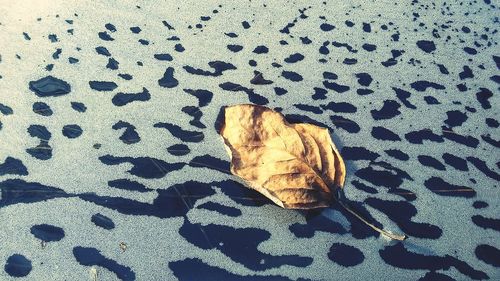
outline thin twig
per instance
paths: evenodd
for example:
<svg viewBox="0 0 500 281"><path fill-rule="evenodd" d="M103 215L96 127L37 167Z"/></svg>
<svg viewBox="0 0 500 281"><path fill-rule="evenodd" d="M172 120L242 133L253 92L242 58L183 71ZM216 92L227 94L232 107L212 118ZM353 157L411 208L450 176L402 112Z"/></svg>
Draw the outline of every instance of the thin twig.
<svg viewBox="0 0 500 281"><path fill-rule="evenodd" d="M338 199L339 204L346 210L353 215L376 231L392 239L402 241L406 239L407 237L406 235L402 235L394 234L379 228L369 222L359 215L354 211L347 206L342 202Z"/></svg>

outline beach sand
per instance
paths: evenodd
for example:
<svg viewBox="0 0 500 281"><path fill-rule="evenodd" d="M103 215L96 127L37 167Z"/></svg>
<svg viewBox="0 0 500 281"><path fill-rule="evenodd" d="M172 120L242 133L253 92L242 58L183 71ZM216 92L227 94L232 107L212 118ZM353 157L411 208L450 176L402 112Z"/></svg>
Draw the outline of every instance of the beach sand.
<svg viewBox="0 0 500 281"><path fill-rule="evenodd" d="M456 280L479 278L500 279L498 267L499 232L498 151L499 87L498 7L491 1L464 2L342 1L16 1L0 0L0 105L4 106L0 116L0 280L93 280L92 272L97 272L97 280L241 280L314 280L415 280L447 276ZM364 228L362 223L334 206L317 214L281 209L253 193L247 194L227 171L228 156L214 126L222 106L256 101L302 121L325 124L347 162L346 198L360 204L386 230L410 236L404 243L391 241ZM50 75L71 85L69 93L56 96L39 96L28 84ZM108 81L117 84L110 90L95 90L88 81ZM142 93L138 100L123 104L118 93ZM122 179L130 185L120 188L110 186L108 182ZM52 155L43 154L48 148L29 150L46 141ZM196 158L212 168L186 164ZM203 92L197 96L188 90L209 90L213 96ZM166 149L177 144L171 151L189 154L176 156ZM54 82L61 92L65 90L61 82Z"/></svg>

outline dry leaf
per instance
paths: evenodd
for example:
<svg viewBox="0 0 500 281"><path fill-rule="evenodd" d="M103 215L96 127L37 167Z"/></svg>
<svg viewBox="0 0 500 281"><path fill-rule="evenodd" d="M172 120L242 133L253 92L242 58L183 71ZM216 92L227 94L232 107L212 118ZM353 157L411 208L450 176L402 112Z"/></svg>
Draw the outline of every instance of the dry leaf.
<svg viewBox="0 0 500 281"><path fill-rule="evenodd" d="M328 207L333 199L332 191L343 186L345 178L345 165L329 135L328 129L309 124L289 124L281 114L263 106L246 104L225 107L224 123L220 131L231 159L231 172L245 180L249 186L260 192L280 206L285 208L304 209Z"/></svg>
<svg viewBox="0 0 500 281"><path fill-rule="evenodd" d="M345 165L342 158L331 139L328 129L305 123L295 124L288 124L283 115L266 107L247 104L226 107L220 132L231 160L231 172L245 180L250 187L258 191L283 208L298 209L309 209L329 206L335 197L333 192L338 188L342 188L345 180ZM339 199L339 204L349 212L375 230L390 238L403 241L407 236L394 234L378 228L353 211L343 202Z"/></svg>

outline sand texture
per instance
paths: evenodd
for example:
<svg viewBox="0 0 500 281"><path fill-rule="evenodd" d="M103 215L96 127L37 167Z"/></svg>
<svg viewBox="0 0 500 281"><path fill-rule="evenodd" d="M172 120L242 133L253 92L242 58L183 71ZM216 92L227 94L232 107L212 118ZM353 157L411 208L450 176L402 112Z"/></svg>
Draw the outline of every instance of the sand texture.
<svg viewBox="0 0 500 281"><path fill-rule="evenodd" d="M253 280L500 280L499 106L500 61L498 1L460 1L150 1L0 0L0 280ZM260 104L281 112L289 122L311 123L328 129L346 164L344 194L350 207L379 228L409 236L404 242L391 241L368 227L337 204L315 211L284 210L245 186L229 172L229 159L218 131L222 107L242 103Z"/></svg>

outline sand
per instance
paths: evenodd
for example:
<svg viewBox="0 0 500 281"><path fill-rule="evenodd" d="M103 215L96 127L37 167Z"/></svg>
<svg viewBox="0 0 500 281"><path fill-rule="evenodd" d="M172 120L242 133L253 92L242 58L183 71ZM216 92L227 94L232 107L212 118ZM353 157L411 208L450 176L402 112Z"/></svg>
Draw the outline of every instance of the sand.
<svg viewBox="0 0 500 281"><path fill-rule="evenodd" d="M97 270L98 280L117 280L117 275L104 267L81 265L74 256L73 249L78 246L96 248L105 257L133 270L136 280L176 280L170 262L194 258L237 275L281 275L291 279L306 278L314 280L417 280L429 272L429 263L418 269L398 268L385 262L378 252L396 243L381 237L355 239L349 231L357 221L348 221L344 214L332 209L325 209L321 215L344 226L348 232L344 234L316 231L312 238L297 238L288 227L307 222L302 213L269 205L258 207L240 205L214 186L214 194L197 201L185 217L160 218L147 215L127 215L71 195L93 193L98 196L121 197L152 205L158 191L191 180L210 183L235 178L230 175L210 169L186 166L161 178L144 179L127 173L132 164L106 165L99 160L100 156L150 157L169 162L189 162L193 157L207 154L228 161L221 139L213 128L221 106L250 102L246 93L221 90L220 83L233 82L252 89L269 100L268 106L282 108L283 113L305 115L332 128L332 137L338 147L362 147L379 154L377 161L385 161L408 173L413 180L405 179L400 187L413 192L417 199L408 203L417 210L412 222L436 225L443 231L438 239L412 237L403 244L410 251L425 255L452 256L487 274L491 280L500 279L499 269L481 260L475 252L478 245L484 244L499 248L498 230L481 228L470 219L476 215L498 220L499 204L498 181L468 163L468 171L460 171L447 164L444 171L424 166L417 160L420 155L432 156L444 163L441 155L445 152L462 157L478 157L498 176L497 148L480 137L487 135L499 140L498 129L486 125L485 118L499 119L498 85L490 77L499 74L492 55L498 55L497 14L484 1L461 5L457 2L440 1L425 5L390 1L318 2L309 1L21 1L0 0L0 103L12 108L13 114L0 114L0 165L9 157L21 160L29 175L0 174L0 188L7 179L20 179L62 189L68 197L26 204L20 203L5 206L5 198L0 198L0 280L19 280L4 270L5 261L16 252L31 260L32 268L23 280L93 280L92 272ZM185 220L202 226L217 225L265 230L271 237L258 246L259 251L275 256L294 255L312 258L312 263L306 267L287 265L255 271L215 249L204 249L191 244L179 231ZM452 130L481 140L475 148L449 141L411 144L403 136L410 131L425 129L441 134L448 111L466 112L468 120ZM370 197L392 201L405 201L402 197L388 193L384 186L375 186L378 194L370 194L353 187L353 179L374 186L356 177L355 172L370 165L370 160L347 161L346 198L361 202ZM167 131L153 126L157 122L169 122L191 131L203 131L203 142L187 144L192 152L182 157L167 153L166 147L183 142ZM71 93L58 97L37 97L27 84L48 75L62 79L71 85ZM26 150L39 144L40 139L28 136L27 128L33 124L44 125L51 134L52 157L47 160L34 159ZM473 188L477 196L470 198L438 195L425 187L425 181L435 175L450 183ZM357 247L365 257L361 264L349 267L340 265L327 258L333 242ZM204 130L190 125L191 117L181 111L184 106L198 106L198 100L182 89L206 89L214 93L211 103L201 108ZM65 237L42 248L41 241L30 233L30 227L39 224L49 224L64 228ZM323 110L321 114L300 110L296 105L323 106L332 101L350 103L358 109L354 114ZM219 76L192 75L182 68L187 65L212 72L209 61L231 62L238 69L225 71ZM324 72L334 72L339 79L328 81L351 87L342 93L329 89L325 99L312 99L315 87L324 87ZM113 131L112 127L119 119L132 124L142 140L128 145L119 140L123 129ZM111 100L117 92L138 93L147 88L151 96L148 101L137 101L116 107ZM108 187L108 181L121 178L132 179L152 190L146 193ZM400 105L396 117L379 120L372 119L372 111L381 109L385 100L394 100ZM241 216L233 217L196 207L206 202L215 202L241 210ZM396 222L375 208L366 206L372 217L393 232L404 232ZM399 135L403 141L377 141L371 134L372 126L384 126ZM108 231L91 223L91 216L99 212L113 220L116 227ZM355 133L335 126L330 115L351 119L361 128ZM178 86L166 89L158 84L167 67L173 67ZM93 80L117 82L118 89L107 92L95 91L88 86ZM421 92L411 87L411 82L426 80L445 86L445 90L431 89ZM105 46L119 63L118 70L107 69L108 57L96 53L97 46ZM54 113L50 116L36 115L31 108L35 102L47 102ZM76 123L84 132L71 140L62 134L62 127ZM481 87L493 92L488 110L475 98ZM453 267L437 270L457 280L466 280L470 278ZM409 161L396 160L383 151L396 148L409 155ZM433 40L436 49L429 54L416 46L418 40ZM408 101L415 109L397 98L393 86L411 92ZM359 85L355 73L369 73L373 80L370 86ZM252 85L255 69L274 84ZM395 65L387 67L381 64L394 56L391 50L404 50ZM299 73L303 78L299 83L282 77L283 70ZM301 53L306 58L293 64L283 60L293 53ZM465 64L473 70L474 78L458 79ZM70 107L74 101L84 103L88 110L81 114ZM481 42L476 55L466 54L464 46L474 47L474 41ZM159 61L153 54L170 53L174 61ZM343 47L333 47L333 41L347 44L358 51L354 53ZM374 92L369 95L357 95L357 88L371 88ZM268 53L256 54L252 52L259 45L268 46ZM236 53L227 49L228 44L240 44L244 48ZM101 40L97 33L106 31L115 41ZM366 43L377 45L376 51L368 52L361 47ZM275 95L274 87L286 88L288 93L282 96ZM477 201L485 201L489 207L478 209L471 206ZM429 105L424 96L435 97L441 104ZM319 54L319 49L327 40L329 54ZM129 73L134 79L127 81L118 77L117 73ZM319 27L326 22L336 27L325 32ZM357 58L357 64L343 64L345 58ZM450 75L441 73L437 64L445 65ZM461 82L469 88L462 93L456 88ZM52 57L57 48L63 49L58 60ZM118 31L112 32L104 27L111 22ZM371 32L363 31L363 23L371 23ZM129 28L137 26L142 30L139 34L133 34ZM179 42L186 49L182 53L174 49ZM292 22L289 34L279 31ZM57 35L57 42L50 42L50 34ZM438 30L439 38L433 38L433 28ZM47 64L54 64L52 71L46 71ZM126 243L127 250L120 249L120 242ZM76 63L69 63L69 57L79 59ZM250 28L244 29L243 21L249 22ZM148 45L140 44L139 39L148 40ZM237 39L224 35L235 32ZM170 29L161 21L167 21L174 29ZM253 58L258 67L248 65ZM313 43L304 44L306 35ZM346 20L356 24L348 28ZM180 41L166 40L178 36ZM399 34L397 42L391 34ZM463 32L466 25L472 32Z"/></svg>

